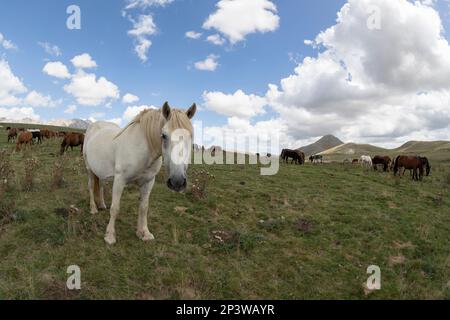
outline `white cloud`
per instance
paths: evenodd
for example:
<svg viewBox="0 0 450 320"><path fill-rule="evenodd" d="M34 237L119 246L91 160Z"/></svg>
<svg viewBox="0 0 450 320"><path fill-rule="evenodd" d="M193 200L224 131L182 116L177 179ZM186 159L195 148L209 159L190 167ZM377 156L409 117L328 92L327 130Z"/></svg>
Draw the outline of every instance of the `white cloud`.
<svg viewBox="0 0 450 320"><path fill-rule="evenodd" d="M187 38L194 39L199 39L202 35L202 33L197 32L193 31L189 31L185 33L185 35Z"/></svg>
<svg viewBox="0 0 450 320"><path fill-rule="evenodd" d="M133 24L133 29L129 30L127 34L134 38L135 38L135 51L138 56L142 62L146 62L148 59L148 51L152 44L148 37L155 34L157 32L157 28L153 20L152 15L140 15L137 21L130 19Z"/></svg>
<svg viewBox="0 0 450 320"><path fill-rule="evenodd" d="M64 113L69 114L74 114L72 113L76 112L77 108L76 105L70 105L65 109Z"/></svg>
<svg viewBox="0 0 450 320"><path fill-rule="evenodd" d="M127 104L135 103L139 101L139 97L135 95L128 93L124 95L122 99L122 103Z"/></svg>
<svg viewBox="0 0 450 320"><path fill-rule="evenodd" d="M11 40L7 40L3 35L4 34L0 33L0 46L7 50L17 49L17 47Z"/></svg>
<svg viewBox="0 0 450 320"><path fill-rule="evenodd" d="M219 65L217 61L219 57L219 56L212 54L205 59L206 60L196 62L195 64L195 68L202 71L215 71Z"/></svg>
<svg viewBox="0 0 450 320"><path fill-rule="evenodd" d="M80 70L72 76L70 83L64 86L64 90L75 97L78 104L82 105L97 106L111 100L117 100L120 96L119 90L117 86L103 77L97 78L95 74L89 73Z"/></svg>
<svg viewBox="0 0 450 320"><path fill-rule="evenodd" d="M33 90L34 91L29 92L25 98L23 102L25 104L28 106L37 107L55 107L60 104L61 104L62 100L56 100L58 101L53 100L51 96L49 95L46 96L38 92Z"/></svg>
<svg viewBox="0 0 450 320"><path fill-rule="evenodd" d="M142 105L140 106L131 106L126 109L123 115L123 119L128 122L129 122L134 119L134 117L138 115L141 111L148 109L157 109L157 108L153 106Z"/></svg>
<svg viewBox="0 0 450 320"><path fill-rule="evenodd" d="M97 68L97 64L88 53L85 53L74 57L71 61L74 66L79 69Z"/></svg>
<svg viewBox="0 0 450 320"><path fill-rule="evenodd" d="M114 119L109 119L104 121L111 122L118 125L119 126L121 126L123 120L120 118L112 118Z"/></svg>
<svg viewBox="0 0 450 320"><path fill-rule="evenodd" d="M175 0L127 0L128 4L125 9L128 10L128 9L141 8L143 9L154 6L164 6L173 2Z"/></svg>
<svg viewBox="0 0 450 320"><path fill-rule="evenodd" d="M220 0L217 4L217 10L209 16L202 26L206 29L215 29L221 33L233 44L245 40L245 37L249 34L258 32L263 33L275 31L279 26L279 19L276 6L272 1L266 0Z"/></svg>
<svg viewBox="0 0 450 320"><path fill-rule="evenodd" d="M207 109L229 117L234 117L248 119L265 113L264 107L267 103L266 99L252 94L248 95L241 90L237 90L234 94L225 94L221 92L203 92L204 107Z"/></svg>
<svg viewBox="0 0 450 320"><path fill-rule="evenodd" d="M15 106L21 103L21 99L16 95L27 92L27 89L23 83L21 79L14 75L7 61L1 58L0 63L0 106Z"/></svg>
<svg viewBox="0 0 450 320"><path fill-rule="evenodd" d="M37 121L40 119L39 115L35 114L33 108L16 108L18 107L10 108L1 108L0 106L0 119L10 120L15 121L19 121L25 119L29 119Z"/></svg>
<svg viewBox="0 0 450 320"><path fill-rule="evenodd" d="M38 42L39 47L40 46L50 55L58 57L62 55L62 53L60 49L57 45L53 45L47 42Z"/></svg>
<svg viewBox="0 0 450 320"><path fill-rule="evenodd" d="M218 45L220 46L225 44L226 40L223 38L218 34L214 34L207 37L207 41L216 45Z"/></svg>
<svg viewBox="0 0 450 320"><path fill-rule="evenodd" d="M43 71L45 73L50 76L51 76L62 79L70 78L71 76L66 65L65 66L62 62L56 61L58 62L49 62L44 66Z"/></svg>
<svg viewBox="0 0 450 320"><path fill-rule="evenodd" d="M296 138L303 138L331 133L338 135L343 140L374 142L388 146L394 141L405 140L416 136L417 132L427 131L429 137L433 131L442 133L443 128L449 128L450 116L450 47L443 35L443 27L438 13L431 7L418 2L381 0L349 0L340 11L335 25L320 33L312 44L323 48L317 57L307 57L296 67L293 74L281 80L279 86L270 85L267 97L274 109L288 126L292 135ZM381 30L367 28L368 10L373 4L377 6L382 14Z"/></svg>

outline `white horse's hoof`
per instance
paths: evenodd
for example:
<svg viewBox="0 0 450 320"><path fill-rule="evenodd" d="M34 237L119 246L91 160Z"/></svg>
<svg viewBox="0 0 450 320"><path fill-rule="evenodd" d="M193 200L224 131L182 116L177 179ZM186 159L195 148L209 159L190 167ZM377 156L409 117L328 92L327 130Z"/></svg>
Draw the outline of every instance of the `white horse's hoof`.
<svg viewBox="0 0 450 320"><path fill-rule="evenodd" d="M116 237L112 234L107 234L104 238L105 242L110 245L112 245L116 243Z"/></svg>
<svg viewBox="0 0 450 320"><path fill-rule="evenodd" d="M155 238L152 233L151 233L147 230L143 230L145 231L137 231L136 233L139 239L141 239L143 241L150 241L155 239Z"/></svg>

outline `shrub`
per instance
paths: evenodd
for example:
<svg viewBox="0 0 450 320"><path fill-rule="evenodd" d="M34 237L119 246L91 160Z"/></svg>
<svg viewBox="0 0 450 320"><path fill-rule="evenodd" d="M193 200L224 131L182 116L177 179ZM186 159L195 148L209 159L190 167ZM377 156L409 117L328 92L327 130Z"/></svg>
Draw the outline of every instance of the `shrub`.
<svg viewBox="0 0 450 320"><path fill-rule="evenodd" d="M192 174L192 180L191 193L193 197L197 200L205 199L207 196L207 192L206 190L209 182L216 178L215 177L215 176L209 173L209 172L205 170L202 170L198 171L194 171Z"/></svg>
<svg viewBox="0 0 450 320"><path fill-rule="evenodd" d="M11 183L14 177L15 173L11 162L10 155L6 150L2 150L1 152L0 150L0 199L3 195L3 194Z"/></svg>
<svg viewBox="0 0 450 320"><path fill-rule="evenodd" d="M65 181L64 176L65 166L64 168L65 159L60 159L60 158L55 161L53 168L52 175L52 188L60 188L63 186Z"/></svg>
<svg viewBox="0 0 450 320"><path fill-rule="evenodd" d="M37 158L32 157L27 159L24 162L25 170L25 174L23 182L23 189L26 191L30 191L34 188L34 183L35 175L40 164Z"/></svg>

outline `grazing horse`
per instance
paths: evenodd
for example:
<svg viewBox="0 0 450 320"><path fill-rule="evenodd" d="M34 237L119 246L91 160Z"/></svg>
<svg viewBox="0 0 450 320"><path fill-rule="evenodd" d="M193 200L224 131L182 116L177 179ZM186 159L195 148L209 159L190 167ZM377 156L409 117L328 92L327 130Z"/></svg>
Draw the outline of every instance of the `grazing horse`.
<svg viewBox="0 0 450 320"><path fill-rule="evenodd" d="M13 129L9 129L8 136L8 144L11 141L15 141L18 135L18 130L15 128L11 128Z"/></svg>
<svg viewBox="0 0 450 320"><path fill-rule="evenodd" d="M42 138L40 130L28 130L31 134L32 132L32 142L35 143L41 144L42 142Z"/></svg>
<svg viewBox="0 0 450 320"><path fill-rule="evenodd" d="M68 133L64 138L62 142L60 151L60 155L63 155L65 151L67 151L69 147L70 147L73 152L73 147L81 146L81 153L83 153L83 149L84 139L85 138L84 134L80 133Z"/></svg>
<svg viewBox="0 0 450 320"><path fill-rule="evenodd" d="M427 157L420 157L421 160L424 167L425 167L426 171L426 176L429 176L431 171L431 166Z"/></svg>
<svg viewBox="0 0 450 320"><path fill-rule="evenodd" d="M16 152L18 152L21 150L21 146L24 144L29 146L31 148L33 137L32 133L27 131L25 131L20 133L17 139L16 146Z"/></svg>
<svg viewBox="0 0 450 320"><path fill-rule="evenodd" d="M130 123L122 130L116 124L105 122L98 122L91 124L87 130L83 153L89 178L90 207L92 214L97 214L98 208L106 209L103 194L102 181L108 178L114 177L112 196L112 204L110 210L110 219L104 240L109 244L114 244L116 240L115 223L120 210L120 200L125 186L130 183L136 183L140 189L140 199L139 214L137 226L137 236L144 241L154 240L154 236L150 233L147 223L147 218L150 194L163 162L163 157L168 177L167 184L168 188L176 192L183 192L187 186L187 167L191 156L193 129L190 119L194 116L197 108L194 103L186 112L176 109L171 109L167 101L160 110L147 109L143 111Z"/></svg>
<svg viewBox="0 0 450 320"><path fill-rule="evenodd" d="M364 155L360 157L360 160L361 166L371 168L372 166L372 158L370 156Z"/></svg>
<svg viewBox="0 0 450 320"><path fill-rule="evenodd" d="M377 170L377 166L379 165L383 165L383 171L385 172L389 171L391 162L392 162L391 158L388 156L374 156L376 157L372 158L372 163L374 170Z"/></svg>
<svg viewBox="0 0 450 320"><path fill-rule="evenodd" d="M310 162L313 163L323 163L323 156L321 155L311 155L309 158Z"/></svg>
<svg viewBox="0 0 450 320"><path fill-rule="evenodd" d="M352 162L352 164L358 164L359 162L359 160L357 159L353 159Z"/></svg>
<svg viewBox="0 0 450 320"><path fill-rule="evenodd" d="M289 159L292 158L291 164L295 162L296 163L301 165L304 164L305 160L304 161L305 157L304 153L299 150L283 149L281 154L280 157L282 159L287 163L288 163Z"/></svg>
<svg viewBox="0 0 450 320"><path fill-rule="evenodd" d="M422 179L424 172L423 167L423 163L421 158L416 156L397 156L394 163L394 176L396 176L398 172L400 176L399 169L402 168L412 170L413 174L412 179L417 181Z"/></svg>

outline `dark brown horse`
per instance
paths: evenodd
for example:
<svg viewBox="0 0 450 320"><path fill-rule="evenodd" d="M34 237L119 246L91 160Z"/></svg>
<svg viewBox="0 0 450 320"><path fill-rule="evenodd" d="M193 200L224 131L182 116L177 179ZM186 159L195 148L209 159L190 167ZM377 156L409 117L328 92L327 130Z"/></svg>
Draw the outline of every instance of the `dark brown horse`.
<svg viewBox="0 0 450 320"><path fill-rule="evenodd" d="M292 159L291 164L295 162L296 163L301 165L305 163L305 156L303 152L299 150L283 149L280 156L281 159L288 163L289 159L293 158Z"/></svg>
<svg viewBox="0 0 450 320"><path fill-rule="evenodd" d="M66 134L61 145L61 147L60 154L63 155L65 151L67 151L69 147L73 150L73 147L81 146L81 153L83 152L84 134L80 133L70 133Z"/></svg>
<svg viewBox="0 0 450 320"><path fill-rule="evenodd" d="M412 179L417 181L422 179L424 172L423 168L425 167L421 158L416 156L399 156L395 159L394 166L394 175L400 174L400 168L404 168L404 170L412 170L413 174Z"/></svg>
<svg viewBox="0 0 450 320"><path fill-rule="evenodd" d="M24 144L29 146L30 147L31 147L33 140L33 136L31 132L25 131L20 133L17 139L16 146L16 152L18 152L21 150L21 146Z"/></svg>
<svg viewBox="0 0 450 320"><path fill-rule="evenodd" d="M18 135L18 130L15 128L11 128L8 133L8 144L12 139L13 143L16 139Z"/></svg>
<svg viewBox="0 0 450 320"><path fill-rule="evenodd" d="M386 172L390 170L390 165L392 161L390 157L388 156L374 156L376 157L372 158L372 163L374 170L377 170L378 166L379 165L383 165L383 171Z"/></svg>

